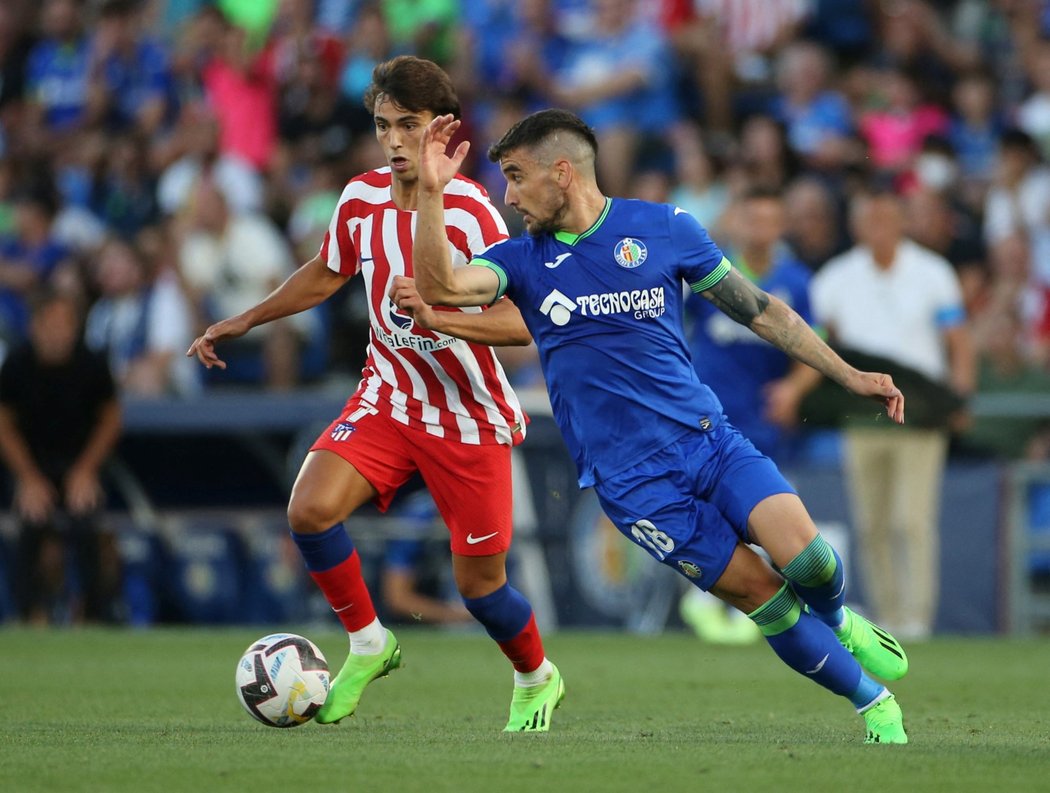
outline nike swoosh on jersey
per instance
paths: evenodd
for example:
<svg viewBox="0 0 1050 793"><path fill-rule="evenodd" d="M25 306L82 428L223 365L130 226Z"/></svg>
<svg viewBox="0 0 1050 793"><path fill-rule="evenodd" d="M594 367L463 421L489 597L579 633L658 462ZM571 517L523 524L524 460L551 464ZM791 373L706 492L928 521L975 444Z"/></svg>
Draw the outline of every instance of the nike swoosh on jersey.
<svg viewBox="0 0 1050 793"><path fill-rule="evenodd" d="M466 538L466 542L470 545L474 545L497 536L499 532L494 532L489 534L478 537L475 537L469 532Z"/></svg>
<svg viewBox="0 0 1050 793"><path fill-rule="evenodd" d="M558 267L564 260L572 255L572 252L567 252L559 255L551 262L544 262L544 266L549 269L553 269Z"/></svg>

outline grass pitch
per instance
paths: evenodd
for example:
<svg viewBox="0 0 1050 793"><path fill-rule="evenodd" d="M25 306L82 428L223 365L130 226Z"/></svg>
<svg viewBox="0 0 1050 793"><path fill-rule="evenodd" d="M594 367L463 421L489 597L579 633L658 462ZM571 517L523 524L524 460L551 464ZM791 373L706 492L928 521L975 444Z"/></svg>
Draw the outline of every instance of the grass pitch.
<svg viewBox="0 0 1050 793"><path fill-rule="evenodd" d="M0 789L8 793L52 792L285 791L510 791L739 791L1050 791L1050 640L942 639L909 647L912 672L893 687L903 706L911 742L908 746L863 746L863 723L849 705L785 668L764 644L743 648L710 647L684 633L650 637L603 633L560 633L547 638L547 649L566 679L567 695L548 735L502 735L512 685L508 666L485 635L399 630L406 667L370 686L355 717L333 727L313 724L290 730L266 729L242 711L233 689L234 667L243 649L266 630L44 631L0 629ZM337 670L347 651L343 635L287 626L315 640Z"/></svg>

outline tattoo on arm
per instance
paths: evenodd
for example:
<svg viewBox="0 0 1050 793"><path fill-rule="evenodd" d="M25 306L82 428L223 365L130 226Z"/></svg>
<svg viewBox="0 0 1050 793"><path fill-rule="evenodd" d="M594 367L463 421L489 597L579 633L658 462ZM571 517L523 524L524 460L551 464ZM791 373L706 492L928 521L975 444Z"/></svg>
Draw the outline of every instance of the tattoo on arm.
<svg viewBox="0 0 1050 793"><path fill-rule="evenodd" d="M750 281L732 269L728 274L710 289L702 293L704 297L711 301L714 305L738 323L750 327L752 323L769 305L769 296Z"/></svg>

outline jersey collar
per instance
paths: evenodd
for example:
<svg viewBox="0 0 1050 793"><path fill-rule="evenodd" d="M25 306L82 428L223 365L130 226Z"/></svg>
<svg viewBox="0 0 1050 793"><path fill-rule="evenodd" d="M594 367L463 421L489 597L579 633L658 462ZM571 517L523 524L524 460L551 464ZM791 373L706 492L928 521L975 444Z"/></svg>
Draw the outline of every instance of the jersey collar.
<svg viewBox="0 0 1050 793"><path fill-rule="evenodd" d="M611 198L606 197L603 210L592 226L582 233L577 235L566 231L558 231L554 233L555 238L561 242L570 245L574 245L595 232L604 221L608 214L611 207Z"/></svg>

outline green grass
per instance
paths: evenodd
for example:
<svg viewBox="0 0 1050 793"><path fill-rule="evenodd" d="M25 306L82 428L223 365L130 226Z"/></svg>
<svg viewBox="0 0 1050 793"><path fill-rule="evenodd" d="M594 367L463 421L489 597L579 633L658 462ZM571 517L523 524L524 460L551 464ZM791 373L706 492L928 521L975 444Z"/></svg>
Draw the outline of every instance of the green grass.
<svg viewBox="0 0 1050 793"><path fill-rule="evenodd" d="M400 630L406 666L368 689L357 716L337 726L308 725L292 730L267 729L250 718L236 701L232 674L241 650L263 630L43 631L0 629L0 790L10 793L37 791L239 791L426 791L629 791L899 791L1050 791L1050 640L943 639L910 647L912 672L893 687L905 711L911 742L906 747L862 745L863 724L848 704L789 671L764 647L710 648L685 633L646 638L606 633L562 633L547 638L547 649L566 677L567 697L549 735L503 735L511 684L509 668L484 635ZM345 654L345 637L303 630L320 645L336 668Z"/></svg>

